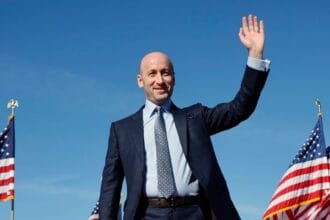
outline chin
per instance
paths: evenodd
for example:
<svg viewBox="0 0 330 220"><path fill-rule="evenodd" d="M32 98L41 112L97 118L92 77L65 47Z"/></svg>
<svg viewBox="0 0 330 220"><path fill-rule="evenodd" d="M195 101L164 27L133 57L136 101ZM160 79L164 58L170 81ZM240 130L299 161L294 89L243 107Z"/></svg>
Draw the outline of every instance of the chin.
<svg viewBox="0 0 330 220"><path fill-rule="evenodd" d="M159 98L154 101L159 105L161 105L165 103L168 99L168 97L163 97L165 98Z"/></svg>

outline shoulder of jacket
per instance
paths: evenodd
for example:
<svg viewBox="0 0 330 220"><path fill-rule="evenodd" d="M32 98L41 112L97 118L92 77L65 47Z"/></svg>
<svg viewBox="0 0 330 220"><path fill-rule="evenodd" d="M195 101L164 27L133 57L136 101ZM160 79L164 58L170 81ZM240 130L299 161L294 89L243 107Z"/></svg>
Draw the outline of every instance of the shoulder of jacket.
<svg viewBox="0 0 330 220"><path fill-rule="evenodd" d="M203 109L203 105L200 103L196 103L196 104L189 106L186 107L182 109L183 111L190 112L201 111Z"/></svg>
<svg viewBox="0 0 330 220"><path fill-rule="evenodd" d="M121 124L131 123L133 121L131 120L138 119L140 117L142 120L142 111L143 107L141 108L136 112L128 116L118 120L114 121L111 123L113 126Z"/></svg>

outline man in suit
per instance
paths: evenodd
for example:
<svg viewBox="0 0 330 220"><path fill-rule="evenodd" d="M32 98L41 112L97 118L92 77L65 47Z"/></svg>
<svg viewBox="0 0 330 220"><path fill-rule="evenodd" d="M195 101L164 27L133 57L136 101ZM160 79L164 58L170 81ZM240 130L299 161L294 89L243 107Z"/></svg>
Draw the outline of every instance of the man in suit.
<svg viewBox="0 0 330 220"><path fill-rule="evenodd" d="M100 220L116 219L122 184L125 176L127 187L127 197L124 207L124 220L141 219L152 220L183 219L196 220L211 219L211 209L214 216L220 220L234 220L241 219L232 201L223 175L217 162L210 137L212 135L235 126L250 116L254 110L268 74L269 61L263 59L264 37L264 24L255 16L249 15L249 18L243 17L239 35L242 44L247 48L249 57L240 89L234 99L227 103L219 104L212 108L197 104L181 109L174 105L171 98L175 83L174 67L171 61L163 52L152 52L143 57L137 79L138 86L144 89L146 100L145 106L132 115L111 124L109 143L103 175L100 198Z"/></svg>

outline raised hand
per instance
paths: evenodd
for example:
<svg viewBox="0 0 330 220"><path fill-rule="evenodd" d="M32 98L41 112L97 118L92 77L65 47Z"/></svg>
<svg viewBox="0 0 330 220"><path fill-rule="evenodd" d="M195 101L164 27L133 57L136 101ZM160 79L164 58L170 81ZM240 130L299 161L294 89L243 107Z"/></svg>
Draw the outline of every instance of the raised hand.
<svg viewBox="0 0 330 220"><path fill-rule="evenodd" d="M254 58L261 59L262 59L264 46L265 37L264 32L264 23L261 19L259 23L258 20L257 16L250 15L249 14L248 19L244 16L242 19L242 26L240 29L239 34L240 40L244 46L245 47L247 48L249 56Z"/></svg>

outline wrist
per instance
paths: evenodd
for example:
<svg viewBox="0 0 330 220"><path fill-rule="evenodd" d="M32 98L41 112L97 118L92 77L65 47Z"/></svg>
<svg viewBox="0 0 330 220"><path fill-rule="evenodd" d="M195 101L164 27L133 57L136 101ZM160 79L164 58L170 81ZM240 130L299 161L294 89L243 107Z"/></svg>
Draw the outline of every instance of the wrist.
<svg viewBox="0 0 330 220"><path fill-rule="evenodd" d="M262 51L258 51L253 49L251 49L248 51L248 55L253 58L258 59L262 59L263 58L263 54Z"/></svg>

